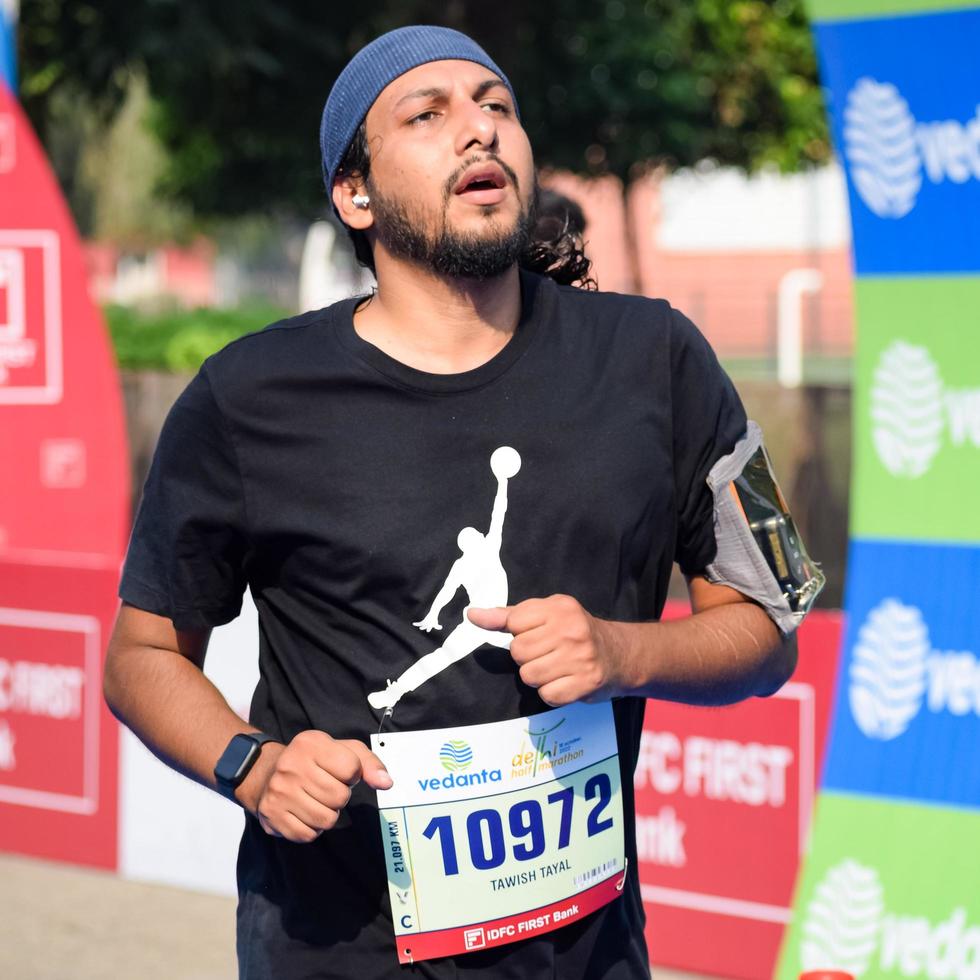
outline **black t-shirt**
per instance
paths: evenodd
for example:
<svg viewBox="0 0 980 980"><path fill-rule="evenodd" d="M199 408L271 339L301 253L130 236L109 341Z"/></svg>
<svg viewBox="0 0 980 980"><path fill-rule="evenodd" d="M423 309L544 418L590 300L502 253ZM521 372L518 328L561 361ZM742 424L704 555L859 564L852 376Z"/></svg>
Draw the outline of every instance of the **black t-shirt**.
<svg viewBox="0 0 980 980"><path fill-rule="evenodd" d="M619 621L653 620L661 613L673 561L689 572L701 571L714 556L711 494L704 480L714 460L729 452L746 427L739 398L698 329L664 301L573 289L521 272L522 314L515 335L497 355L474 370L448 376L426 373L399 363L359 337L352 324L356 298L287 320L236 341L209 359L173 406L162 432L134 527L120 589L126 603L171 618L177 628L208 628L235 618L247 584L259 609L259 681L251 705L251 723L287 742L306 728L367 742L380 720L365 698L437 647L460 619L468 597L463 587L441 613L442 633L417 629L461 553L463 528L487 534L498 483L489 463L495 449L512 446L522 465L509 482L500 553L509 603L566 592L596 616ZM632 782L645 701L627 697L614 703L622 771L630 873L623 897L585 919L533 940L411 967L397 966L375 794L360 783L336 828L305 845L270 837L248 816L239 857L238 951L242 978L520 977L630 978L648 975L634 837ZM397 731L491 722L546 710L535 690L523 686L507 651L486 644L402 699L387 727Z"/></svg>

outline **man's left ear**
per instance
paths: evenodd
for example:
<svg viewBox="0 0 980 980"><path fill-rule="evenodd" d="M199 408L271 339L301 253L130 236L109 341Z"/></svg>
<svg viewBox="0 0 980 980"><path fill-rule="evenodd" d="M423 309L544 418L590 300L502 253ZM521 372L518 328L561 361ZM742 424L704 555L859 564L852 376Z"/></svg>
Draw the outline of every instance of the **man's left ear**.
<svg viewBox="0 0 980 980"><path fill-rule="evenodd" d="M349 177L340 177L333 183L332 200L342 219L348 226L356 230L365 230L373 224L373 217L370 210L370 197L363 181Z"/></svg>

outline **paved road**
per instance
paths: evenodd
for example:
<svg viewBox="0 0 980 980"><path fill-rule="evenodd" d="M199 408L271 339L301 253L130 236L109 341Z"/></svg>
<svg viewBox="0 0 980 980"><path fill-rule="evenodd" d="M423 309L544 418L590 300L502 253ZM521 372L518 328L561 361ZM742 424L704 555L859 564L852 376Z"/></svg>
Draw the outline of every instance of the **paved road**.
<svg viewBox="0 0 980 980"><path fill-rule="evenodd" d="M232 980L236 975L234 952L234 900L162 886L124 881L111 874L11 856L0 856L0 975L5 980Z"/></svg>
<svg viewBox="0 0 980 980"><path fill-rule="evenodd" d="M5 980L232 980L236 975L234 952L235 900L159 885L125 881L109 873L0 854L0 976ZM699 980L691 975L655 970L655 980Z"/></svg>

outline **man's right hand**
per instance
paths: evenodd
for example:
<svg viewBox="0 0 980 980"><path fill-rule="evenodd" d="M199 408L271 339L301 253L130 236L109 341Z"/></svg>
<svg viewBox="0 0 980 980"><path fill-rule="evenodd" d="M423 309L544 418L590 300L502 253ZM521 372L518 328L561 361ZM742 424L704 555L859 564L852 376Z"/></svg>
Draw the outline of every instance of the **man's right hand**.
<svg viewBox="0 0 980 980"><path fill-rule="evenodd" d="M259 758L236 792L236 796L245 808L256 817L266 833L299 843L309 843L336 824L340 813L350 800L352 789L361 780L378 791L391 788L392 780L380 759L361 742L354 739L336 740L318 729L298 733L287 746L269 741L263 746Z"/></svg>

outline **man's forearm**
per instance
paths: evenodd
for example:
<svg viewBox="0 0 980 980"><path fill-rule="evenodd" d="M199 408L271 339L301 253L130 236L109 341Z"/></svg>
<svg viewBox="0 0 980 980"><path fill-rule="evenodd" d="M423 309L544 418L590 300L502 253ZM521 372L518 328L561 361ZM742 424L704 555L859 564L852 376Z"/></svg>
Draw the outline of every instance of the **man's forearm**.
<svg viewBox="0 0 980 980"><path fill-rule="evenodd" d="M795 639L784 637L761 608L751 603L740 602L715 606L683 619L652 623L628 623L597 621L623 681L624 694L695 704L718 705L733 703L750 696L772 694L791 676L796 660Z"/></svg>
<svg viewBox="0 0 980 980"><path fill-rule="evenodd" d="M639 696L697 704L729 704L750 696L773 694L790 676L795 666L795 643L786 642L764 611L730 589L695 583L691 601L699 611L687 619L667 622L628 623L603 620L589 614L574 597L561 594L525 600L512 607L468 608L468 620L484 629L506 630L513 635L510 652L526 685L537 689L544 703L557 706L578 701L599 701L618 696Z"/></svg>
<svg viewBox="0 0 980 980"><path fill-rule="evenodd" d="M234 735L257 730L232 711L220 692L202 672L210 630L177 631L169 619L123 603L107 652L103 685L106 701L118 719L132 729L148 748L170 767L211 788L215 788L214 768ZM264 742L254 764L234 791L237 801L254 816L266 833L298 843L309 842L334 825L351 798L352 788L362 780L373 789L387 789L393 784L382 762L360 740L334 739L324 731L308 730L294 734L288 743Z"/></svg>
<svg viewBox="0 0 980 980"><path fill-rule="evenodd" d="M154 647L135 647L109 654L103 687L107 702L116 717L134 732L153 753L170 767L207 786L214 787L213 769L231 738L237 733L256 730L232 710L218 690L196 665L178 652Z"/></svg>

